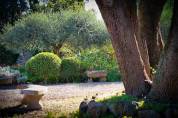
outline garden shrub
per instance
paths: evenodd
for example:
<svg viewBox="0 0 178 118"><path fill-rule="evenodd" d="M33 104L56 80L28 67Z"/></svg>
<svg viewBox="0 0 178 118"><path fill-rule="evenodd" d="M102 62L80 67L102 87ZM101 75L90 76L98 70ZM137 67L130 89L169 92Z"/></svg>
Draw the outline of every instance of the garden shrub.
<svg viewBox="0 0 178 118"><path fill-rule="evenodd" d="M86 80L85 71L86 70L84 66L80 63L80 61L74 58L65 58L67 59L63 59L61 64L60 77L60 82L84 82Z"/></svg>
<svg viewBox="0 0 178 118"><path fill-rule="evenodd" d="M10 50L8 50L5 48L6 47L0 44L0 65L11 65L15 64L17 59L19 55L20 54L15 53Z"/></svg>
<svg viewBox="0 0 178 118"><path fill-rule="evenodd" d="M28 83L26 82L31 83L37 84L43 81L43 79L39 78L38 77L34 75L29 72L28 73L25 67L26 66L19 66L18 69L22 75L22 76L27 77L27 80L23 83Z"/></svg>
<svg viewBox="0 0 178 118"><path fill-rule="evenodd" d="M65 58L69 58L77 56L76 55L75 50L76 52L76 48L71 46L71 45L65 43L61 48L60 51L61 55L58 57Z"/></svg>
<svg viewBox="0 0 178 118"><path fill-rule="evenodd" d="M106 46L101 47L97 48L95 47L87 49L82 51L78 57L83 64L84 65L86 66L87 70L106 70L108 74L107 77L107 81L111 82L118 81L121 79L121 75L119 71L116 59L113 48L112 47L110 43L108 41L108 45L107 43Z"/></svg>
<svg viewBox="0 0 178 118"><path fill-rule="evenodd" d="M35 76L37 78L46 82L51 82L49 83L57 82L57 79L59 76L60 67L61 63L61 59L56 55L52 53L48 52L43 52L41 53L40 53L34 56L28 60L25 66L26 70L26 71L30 73L32 77ZM36 78L32 78L30 79L34 79Z"/></svg>
<svg viewBox="0 0 178 118"><path fill-rule="evenodd" d="M120 81L121 80L121 76L118 70L118 68L114 68L116 69L109 70L107 76L107 81L110 82Z"/></svg>
<svg viewBox="0 0 178 118"><path fill-rule="evenodd" d="M85 64L88 68L96 70L110 70L114 68L117 68L117 64L115 56L114 58L112 52L106 51L106 49L99 48L93 47L94 48L90 48L82 51L79 57L79 58L81 61L81 62Z"/></svg>

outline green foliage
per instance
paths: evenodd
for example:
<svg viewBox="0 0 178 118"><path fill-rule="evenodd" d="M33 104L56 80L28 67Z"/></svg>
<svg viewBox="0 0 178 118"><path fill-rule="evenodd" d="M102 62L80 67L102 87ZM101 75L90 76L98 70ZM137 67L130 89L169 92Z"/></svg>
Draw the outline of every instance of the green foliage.
<svg viewBox="0 0 178 118"><path fill-rule="evenodd" d="M102 100L99 101L102 102L109 104L113 104L118 102L119 101L125 101L130 102L139 100L135 97L124 94L117 96L113 96L109 98Z"/></svg>
<svg viewBox="0 0 178 118"><path fill-rule="evenodd" d="M178 104L172 104L166 103L162 103L150 101L140 100L139 102L138 100L139 108L140 109L151 109L158 112L163 112L168 108L172 107L172 106L176 108L178 108Z"/></svg>
<svg viewBox="0 0 178 118"><path fill-rule="evenodd" d="M173 12L172 13L173 6L173 2L170 0L168 0L165 5L162 13L161 17L160 21L161 19L161 24L164 25L170 25L171 20Z"/></svg>
<svg viewBox="0 0 178 118"><path fill-rule="evenodd" d="M52 19L49 19L47 15L42 13L36 13L22 19L22 20L17 21L14 26L9 25L6 27L5 28L4 32L5 32L2 37L2 41L7 47L15 50L19 49L24 50L28 49L29 50L36 49L43 50L41 49L46 49L47 45L50 49L49 43L49 39L52 40L57 35L54 35L54 29Z"/></svg>
<svg viewBox="0 0 178 118"><path fill-rule="evenodd" d="M67 59L63 59L61 64L60 79L59 81L62 82L84 82L86 79L85 73L85 69L81 64L79 60L72 58L65 58Z"/></svg>
<svg viewBox="0 0 178 118"><path fill-rule="evenodd" d="M88 68L96 70L110 70L114 68L117 68L117 65L116 58L113 57L112 51L112 49L110 53L109 50L107 53L107 51L100 48L94 48L96 47L88 49L82 51L79 57L82 63L83 62Z"/></svg>
<svg viewBox="0 0 178 118"><path fill-rule="evenodd" d="M19 54L17 54L11 51L12 50L8 50L2 45L0 45L0 65L12 65L16 63L17 57L18 59Z"/></svg>
<svg viewBox="0 0 178 118"><path fill-rule="evenodd" d="M49 11L56 12L64 10L78 10L82 8L83 8L83 0L49 0L47 7L49 9L51 10Z"/></svg>
<svg viewBox="0 0 178 118"><path fill-rule="evenodd" d="M79 49L88 47L92 44L104 44L101 42L104 42L109 39L109 36L104 25L104 24L99 21L96 20L95 15L90 12L82 11L74 12L76 11L63 11L59 13L35 13L28 16L16 22L14 26L9 25L5 27L4 33L2 36L1 42L11 49L17 50L52 50L58 45L62 45L65 43L67 43Z"/></svg>
<svg viewBox="0 0 178 118"><path fill-rule="evenodd" d="M61 56L59 57L64 58L76 57L76 49L67 44L64 44L60 50Z"/></svg>
<svg viewBox="0 0 178 118"><path fill-rule="evenodd" d="M121 76L118 68L116 59L113 48L112 47L110 42L108 42L105 46L98 48L95 47L84 50L79 54L77 58L79 58L80 61L81 59L82 64L86 66L88 70L106 70L108 74L107 77L107 81L111 82L118 81L121 79Z"/></svg>
<svg viewBox="0 0 178 118"><path fill-rule="evenodd" d="M166 2L166 3L162 12L161 19L160 18L161 29L164 41L165 40L167 40L170 27L171 23L172 16L173 14L172 9L173 11L173 1L169 0Z"/></svg>
<svg viewBox="0 0 178 118"><path fill-rule="evenodd" d="M26 69L31 75L43 80L48 81L46 80L51 81L57 81L57 79L59 76L60 67L61 63L61 59L56 55L52 53L48 52L44 52L40 53L34 56L28 60L25 66ZM31 78L34 79L36 78Z"/></svg>
<svg viewBox="0 0 178 118"><path fill-rule="evenodd" d="M64 25L64 28L67 33L68 31L68 39L71 41L73 46L78 47L79 49L83 48L87 48L94 44L95 45L101 45L105 43L109 38L109 35L103 22L97 20L95 14L94 16L93 12L80 11L78 12L67 11L62 15L66 15L68 18L68 19Z"/></svg>
<svg viewBox="0 0 178 118"><path fill-rule="evenodd" d="M55 118L55 117L52 112L48 112L46 117L44 118Z"/></svg>
<svg viewBox="0 0 178 118"><path fill-rule="evenodd" d="M107 81L110 82L114 82L122 80L121 79L121 74L119 72L118 68L116 68L111 70L110 70L107 75Z"/></svg>

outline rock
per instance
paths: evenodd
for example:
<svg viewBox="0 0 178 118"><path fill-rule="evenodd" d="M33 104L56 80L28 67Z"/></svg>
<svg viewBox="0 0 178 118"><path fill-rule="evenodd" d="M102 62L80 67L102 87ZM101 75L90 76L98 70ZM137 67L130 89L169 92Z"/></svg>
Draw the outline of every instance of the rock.
<svg viewBox="0 0 178 118"><path fill-rule="evenodd" d="M88 104L88 108L92 108L94 106L96 105L94 104L98 103L94 100L91 100Z"/></svg>
<svg viewBox="0 0 178 118"><path fill-rule="evenodd" d="M88 107L88 103L85 99L84 101L82 101L79 107L79 113L81 117L84 117L86 115Z"/></svg>
<svg viewBox="0 0 178 118"><path fill-rule="evenodd" d="M122 116L122 115L124 112L124 104L126 103L121 101L117 103L110 106L109 105L109 110L112 114L113 112L113 114L115 117Z"/></svg>
<svg viewBox="0 0 178 118"><path fill-rule="evenodd" d="M142 111L138 111L138 118L161 118L160 114L157 112L153 110L140 110Z"/></svg>
<svg viewBox="0 0 178 118"><path fill-rule="evenodd" d="M130 116L134 117L137 111L137 104L133 102L131 102L119 101L118 103L113 105L109 107L110 112L114 114L113 115L116 117L129 116Z"/></svg>
<svg viewBox="0 0 178 118"><path fill-rule="evenodd" d="M98 103L93 100L92 100L88 103L87 116L90 118L98 118L102 116L107 113L107 106L106 105L102 103Z"/></svg>
<svg viewBox="0 0 178 118"><path fill-rule="evenodd" d="M87 116L90 118L99 118L100 116L99 109L97 107L93 107L87 110Z"/></svg>
<svg viewBox="0 0 178 118"><path fill-rule="evenodd" d="M131 102L133 103L126 102L124 106L124 113L123 114L127 116L135 116L135 115L137 112L138 104L137 106L136 102Z"/></svg>
<svg viewBox="0 0 178 118"><path fill-rule="evenodd" d="M178 109L173 108L169 108L165 111L164 116L165 114L165 118L178 118Z"/></svg>

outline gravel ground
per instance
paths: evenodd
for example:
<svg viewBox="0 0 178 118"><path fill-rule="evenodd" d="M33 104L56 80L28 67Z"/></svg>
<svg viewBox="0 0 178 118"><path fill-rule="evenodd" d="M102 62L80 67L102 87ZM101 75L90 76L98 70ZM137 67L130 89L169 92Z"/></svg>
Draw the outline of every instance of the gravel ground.
<svg viewBox="0 0 178 118"><path fill-rule="evenodd" d="M58 114L65 113L69 113L78 109L80 102L85 98L91 99L91 97L96 95L97 94L98 94L97 98L102 99L110 96L115 95L120 92L124 90L123 84L119 82L99 82L97 83L89 83L71 84L52 85L48 85L48 91L43 97L40 103L42 104L43 108L43 109L39 111L35 111L29 112L22 114L18 114L18 117L31 118L35 118L39 117L39 118L43 117L49 112L53 112ZM18 98L13 98L16 99Z"/></svg>

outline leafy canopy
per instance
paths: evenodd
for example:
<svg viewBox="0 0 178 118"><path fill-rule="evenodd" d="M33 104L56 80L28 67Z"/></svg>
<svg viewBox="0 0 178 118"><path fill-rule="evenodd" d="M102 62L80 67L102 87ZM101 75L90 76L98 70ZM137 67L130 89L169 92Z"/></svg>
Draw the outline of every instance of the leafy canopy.
<svg viewBox="0 0 178 118"><path fill-rule="evenodd" d="M5 29L4 33L1 40L7 47L17 50L49 50L53 49L54 45L68 43L72 46L74 46L78 48L82 48L90 46L90 44L101 44L110 38L103 23L99 21L96 20L95 16L91 12L81 11L77 12L71 11L64 11L60 13L53 13L49 14L45 13L35 13L22 19L22 20L17 21L14 26L12 26L8 25Z"/></svg>

